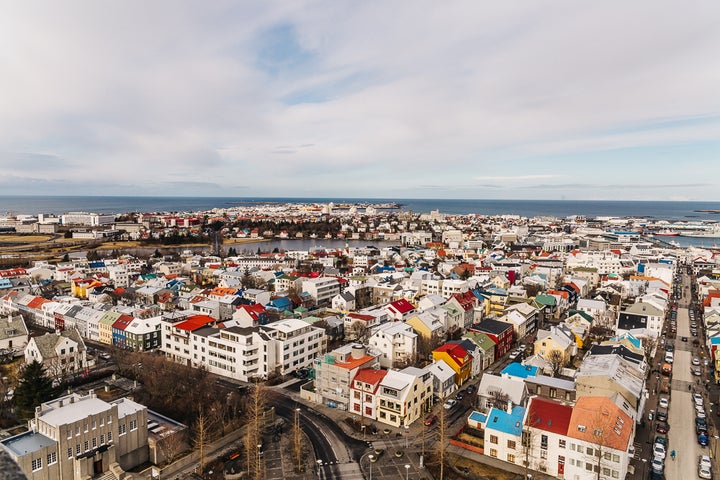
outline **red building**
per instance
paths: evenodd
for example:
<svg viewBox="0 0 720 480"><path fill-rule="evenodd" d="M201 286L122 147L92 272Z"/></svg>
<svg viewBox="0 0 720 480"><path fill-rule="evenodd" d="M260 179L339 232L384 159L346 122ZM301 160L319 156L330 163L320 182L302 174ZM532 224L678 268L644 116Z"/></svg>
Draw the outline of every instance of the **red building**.
<svg viewBox="0 0 720 480"><path fill-rule="evenodd" d="M512 324L491 319L486 319L475 325L469 330L477 332L484 333L494 341L496 345L495 350L495 360L497 360L511 350L512 350L514 342L514 333Z"/></svg>

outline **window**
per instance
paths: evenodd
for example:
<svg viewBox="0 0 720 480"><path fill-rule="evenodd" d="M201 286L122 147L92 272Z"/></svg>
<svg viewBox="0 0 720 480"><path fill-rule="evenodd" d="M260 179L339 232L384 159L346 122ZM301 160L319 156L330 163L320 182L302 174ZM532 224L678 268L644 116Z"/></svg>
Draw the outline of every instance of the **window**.
<svg viewBox="0 0 720 480"><path fill-rule="evenodd" d="M540 458L546 460L547 458L547 450L541 450L540 453Z"/></svg>
<svg viewBox="0 0 720 480"><path fill-rule="evenodd" d="M105 436L106 435L102 434L100 436L100 444L103 445L105 444Z"/></svg>
<svg viewBox="0 0 720 480"><path fill-rule="evenodd" d="M68 427L67 430L67 437L69 440L72 436L72 429Z"/></svg>
<svg viewBox="0 0 720 480"><path fill-rule="evenodd" d="M108 432L107 435L107 437L108 443L112 442L112 432Z"/></svg>
<svg viewBox="0 0 720 480"><path fill-rule="evenodd" d="M42 469L42 458L35 458L37 459L32 459L31 463L32 469L32 471L36 471Z"/></svg>
<svg viewBox="0 0 720 480"><path fill-rule="evenodd" d="M93 430L96 429L96 421L97 420L93 419L92 424L92 428Z"/></svg>
<svg viewBox="0 0 720 480"><path fill-rule="evenodd" d="M594 451L592 447L586 447L586 451L587 455L593 456L594 455Z"/></svg>
<svg viewBox="0 0 720 480"><path fill-rule="evenodd" d="M112 418L110 414L108 414L106 418L107 418L107 422L108 424L112 423Z"/></svg>
<svg viewBox="0 0 720 480"><path fill-rule="evenodd" d="M541 448L543 449L547 449L548 447L548 436L546 435L541 435Z"/></svg>
<svg viewBox="0 0 720 480"><path fill-rule="evenodd" d="M89 443L86 439L86 441L84 441L83 448L84 446L84 451L88 451L89 449Z"/></svg>
<svg viewBox="0 0 720 480"><path fill-rule="evenodd" d="M495 449L490 449L490 456L496 458L497 458L497 450Z"/></svg>
<svg viewBox="0 0 720 480"><path fill-rule="evenodd" d="M47 464L50 465L57 463L57 454L56 452L52 452L47 455Z"/></svg>
<svg viewBox="0 0 720 480"><path fill-rule="evenodd" d="M587 462L585 466L587 471L592 471L593 469L593 465L594 464Z"/></svg>
<svg viewBox="0 0 720 480"><path fill-rule="evenodd" d="M513 454L508 453L507 456L507 461L511 463L515 463L515 455Z"/></svg>
<svg viewBox="0 0 720 480"><path fill-rule="evenodd" d="M78 444L76 444L76 455L79 455L81 452L81 446L78 442Z"/></svg>
<svg viewBox="0 0 720 480"><path fill-rule="evenodd" d="M71 446L70 448L67 449L67 458L70 459L72 458L72 454L73 450Z"/></svg>
<svg viewBox="0 0 720 480"><path fill-rule="evenodd" d="M612 457L613 462L618 463L620 462L620 458L619 455L615 454L613 454Z"/></svg>
<svg viewBox="0 0 720 480"><path fill-rule="evenodd" d="M87 433L88 431L88 425L86 422L84 425L84 432Z"/></svg>
<svg viewBox="0 0 720 480"><path fill-rule="evenodd" d="M97 447L97 439L98 438L94 437L92 439L92 447L95 448Z"/></svg>
<svg viewBox="0 0 720 480"><path fill-rule="evenodd" d="M510 449L516 449L516 442L512 440L507 440L507 448Z"/></svg>
<svg viewBox="0 0 720 480"><path fill-rule="evenodd" d="M566 448L566 440L564 439L559 439L559 440L558 444L559 448Z"/></svg>
<svg viewBox="0 0 720 480"><path fill-rule="evenodd" d="M495 435L490 435L490 440L489 438L490 443L495 444L499 443L498 442L498 437Z"/></svg>

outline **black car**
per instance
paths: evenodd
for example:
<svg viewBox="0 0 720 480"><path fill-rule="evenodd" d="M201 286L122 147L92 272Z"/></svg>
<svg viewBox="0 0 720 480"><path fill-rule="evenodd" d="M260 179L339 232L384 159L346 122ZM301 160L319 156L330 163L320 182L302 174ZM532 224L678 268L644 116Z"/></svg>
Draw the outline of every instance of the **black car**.
<svg viewBox="0 0 720 480"><path fill-rule="evenodd" d="M707 432L707 422L705 418L696 417L695 421L696 425L696 430L699 434L700 431L704 431Z"/></svg>
<svg viewBox="0 0 720 480"><path fill-rule="evenodd" d="M681 339L683 342L687 342L688 340L688 338L686 337L681 337Z"/></svg>
<svg viewBox="0 0 720 480"><path fill-rule="evenodd" d="M673 344L667 343L665 346L665 350L671 352L675 351L674 350L674 348Z"/></svg>
<svg viewBox="0 0 720 480"><path fill-rule="evenodd" d="M660 421L664 422L667 421L667 412L665 411L658 410L657 414L656 415L657 420Z"/></svg>

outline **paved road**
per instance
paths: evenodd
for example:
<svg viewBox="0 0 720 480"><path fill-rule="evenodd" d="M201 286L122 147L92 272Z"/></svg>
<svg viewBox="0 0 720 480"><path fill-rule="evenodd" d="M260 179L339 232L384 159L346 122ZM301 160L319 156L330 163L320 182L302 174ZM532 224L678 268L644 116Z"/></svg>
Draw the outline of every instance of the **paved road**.
<svg viewBox="0 0 720 480"><path fill-rule="evenodd" d="M677 315L677 334L678 338L675 342L676 349L673 370L672 393L669 417L670 430L669 435L670 450L674 450L678 453L675 462L668 458L666 462L666 479L689 479L697 477L697 461L698 455L708 453L707 448L703 448L698 445L695 429L695 414L694 403L688 385L693 385L698 377L693 376L690 371L691 361L693 355L691 342L694 337L690 336L688 308L689 296L685 295L685 286L689 284L687 276L683 275L683 295ZM687 337L689 342L681 342L680 337Z"/></svg>

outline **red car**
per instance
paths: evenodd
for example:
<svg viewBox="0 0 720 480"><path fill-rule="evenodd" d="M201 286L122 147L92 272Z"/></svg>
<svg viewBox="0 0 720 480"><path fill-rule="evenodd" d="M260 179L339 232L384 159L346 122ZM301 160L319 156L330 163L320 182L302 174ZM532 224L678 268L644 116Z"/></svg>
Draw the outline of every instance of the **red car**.
<svg viewBox="0 0 720 480"><path fill-rule="evenodd" d="M428 414L424 421L424 425L429 426L433 425L437 418L435 414L431 413L429 414Z"/></svg>

